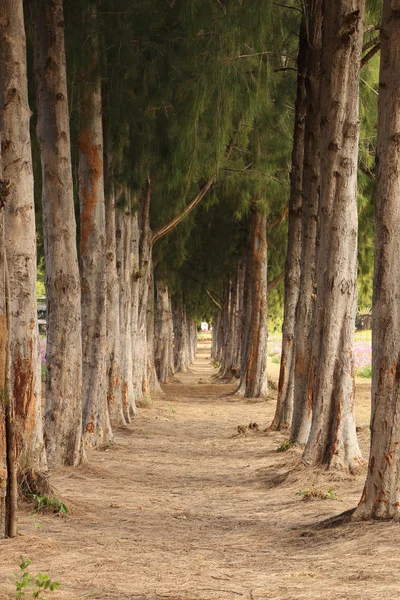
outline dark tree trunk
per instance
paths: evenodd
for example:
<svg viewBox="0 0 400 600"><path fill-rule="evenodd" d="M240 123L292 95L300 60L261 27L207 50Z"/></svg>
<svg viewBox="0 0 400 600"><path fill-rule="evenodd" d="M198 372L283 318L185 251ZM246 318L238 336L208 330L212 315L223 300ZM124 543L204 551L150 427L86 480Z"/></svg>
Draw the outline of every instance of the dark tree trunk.
<svg viewBox="0 0 400 600"><path fill-rule="evenodd" d="M290 185L288 235L288 243L285 270L285 284L284 317L282 332L282 348L276 412L272 424L272 429L278 430L291 426L293 409L294 387L295 342L294 336L296 308L299 296L300 280L302 217L301 213L302 201L303 167L305 131L306 105L306 87L305 83L309 45L307 37L307 29L303 18L300 33L297 66L298 70L297 81L297 93L295 109L295 122Z"/></svg>
<svg viewBox="0 0 400 600"><path fill-rule="evenodd" d="M371 443L368 472L363 494L353 517L357 519L399 519L400 511L400 426L399 422L400 352L400 320L399 307L400 285L400 204L399 131L400 97L400 75L398 62L400 42L399 14L392 1L384 0L381 34L381 52L377 149L377 176L375 234L375 262L372 319L372 388Z"/></svg>
<svg viewBox="0 0 400 600"><path fill-rule="evenodd" d="M247 270L249 275L247 279L249 293L245 296L247 305L245 312L245 326L248 330L248 337L244 345L245 351L244 371L241 376L241 387L246 397L256 397L265 396L268 392L268 388L266 368L267 358L267 260L266 215L257 208L257 202L254 202L251 219L250 238L251 247L248 256Z"/></svg>
<svg viewBox="0 0 400 600"><path fill-rule="evenodd" d="M358 106L359 100L359 73L363 34L364 0L343 0L338 3L324 3L323 22L321 101L321 166L320 233L317 275L316 317L308 392L312 399L313 415L309 438L303 456L304 463L310 465L324 465L353 471L358 468L361 458L355 427L354 406L353 345L356 301L357 264L357 169L359 130Z"/></svg>
<svg viewBox="0 0 400 600"><path fill-rule="evenodd" d="M310 0L308 25L309 45L306 80L307 104L306 113L302 203L302 243L300 289L296 313L294 335L296 346L294 373L294 402L290 439L300 444L306 444L310 430L312 413L311 396L308 392L308 384L312 346L312 337L315 313L317 236L320 187L320 107L322 28L322 0Z"/></svg>
<svg viewBox="0 0 400 600"><path fill-rule="evenodd" d="M46 390L45 438L48 461L51 466L80 464L82 456L82 349L81 324L81 294L77 252L71 159L64 37L64 24L62 0L30 0L35 26L34 44L36 89L38 113L37 133L40 146L42 169L42 191L46 281L47 311Z"/></svg>

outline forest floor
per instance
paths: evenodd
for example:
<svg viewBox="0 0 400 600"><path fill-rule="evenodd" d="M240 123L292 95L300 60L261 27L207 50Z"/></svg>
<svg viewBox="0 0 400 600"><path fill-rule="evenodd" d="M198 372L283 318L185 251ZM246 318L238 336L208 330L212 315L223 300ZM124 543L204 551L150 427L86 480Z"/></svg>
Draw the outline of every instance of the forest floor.
<svg viewBox="0 0 400 600"><path fill-rule="evenodd" d="M249 600L394 600L400 597L400 526L388 523L344 525L328 529L314 528L317 523L356 505L362 492L365 470L356 476L334 472L305 470L299 466L300 451L292 448L285 452L276 452L288 435L263 430L269 426L274 413L276 392L263 402L228 396L235 386L217 382L209 357L209 345L201 342L195 364L164 387L165 395L154 398L128 429L116 431L116 444L105 451L89 452L89 464L76 469L64 469L53 474L54 493L68 505L71 513L65 517L35 514L30 507L22 508L19 518L19 537L0 543L0 599L12 599L20 554L31 559L31 573L44 572L61 583L61 590L46 594L50 600ZM360 440L365 459L368 454L370 385L365 379L357 380L357 416ZM298 493L312 488L333 492L338 499L320 499L305 501ZM259 430L238 435L238 425L259 424ZM270 364L270 379L277 379L279 365Z"/></svg>

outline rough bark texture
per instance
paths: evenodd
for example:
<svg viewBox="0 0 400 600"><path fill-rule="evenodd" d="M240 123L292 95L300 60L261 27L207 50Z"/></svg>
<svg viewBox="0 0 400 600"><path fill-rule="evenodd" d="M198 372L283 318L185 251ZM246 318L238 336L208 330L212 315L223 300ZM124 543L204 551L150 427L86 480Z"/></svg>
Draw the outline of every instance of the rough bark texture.
<svg viewBox="0 0 400 600"><path fill-rule="evenodd" d="M47 305L46 394L45 439L48 461L51 466L64 465L78 465L82 455L82 370L81 301L72 179L64 36L64 25L62 0L30 0L35 24L34 44L36 89L38 113L37 131L40 147L42 170L42 193Z"/></svg>
<svg viewBox="0 0 400 600"><path fill-rule="evenodd" d="M6 251L10 280L10 313L12 335L11 341L12 391L15 401L15 429L20 470L41 471L47 468L43 435L41 397L40 365L38 351L38 333L36 303L36 240L31 150L29 124L30 116L27 91L26 48L22 0L0 0L0 63L1 67L0 120L3 178L10 181L9 194L6 205L5 220Z"/></svg>
<svg viewBox="0 0 400 600"><path fill-rule="evenodd" d="M400 179L399 156L400 108L400 75L398 67L400 43L399 11L390 0L384 0L381 36L381 54L377 154L377 185L375 231L375 260L372 323L373 338L372 343L372 389L371 444L368 473L362 497L353 517L360 519L399 519L400 509L400 433L399 410L400 360L400 323L399 306L400 284L399 259L400 253Z"/></svg>
<svg viewBox="0 0 400 600"><path fill-rule="evenodd" d="M125 419L128 423L137 412L135 400L135 389L133 377L133 351L134 329L137 325L137 319L132 318L136 308L137 313L137 304L135 290L132 286L133 269L137 268L134 263L135 257L138 262L138 236L134 239L134 231L138 232L137 219L137 214L133 216L129 206L123 211L117 211L116 218L116 247L117 259L116 264L119 283L120 350L121 354L121 382L122 402Z"/></svg>
<svg viewBox="0 0 400 600"><path fill-rule="evenodd" d="M189 342L188 321L184 302L181 300L175 302L173 313L174 346L174 366L176 372L186 372L191 361L190 359Z"/></svg>
<svg viewBox="0 0 400 600"><path fill-rule="evenodd" d="M266 368L267 358L267 262L266 215L259 211L255 202L252 213L251 224L251 232L250 236L251 246L247 268L249 273L248 284L250 292L246 297L247 308L246 313L246 325L249 330L247 342L245 346L245 368L241 383L242 388L246 397L256 397L265 396L268 392L268 388Z"/></svg>
<svg viewBox="0 0 400 600"><path fill-rule="evenodd" d="M288 243L285 270L284 318L282 330L282 348L276 412L272 424L273 429L278 430L291 426L293 409L294 387L295 342L294 336L296 307L299 299L302 226L302 217L301 212L302 200L303 167L306 109L306 86L305 81L309 43L306 32L306 27L303 20L300 32L297 66L298 70L297 81L297 92L295 108L295 122L290 187L288 233Z"/></svg>
<svg viewBox="0 0 400 600"><path fill-rule="evenodd" d="M124 412L127 412L127 402L123 394L121 374L121 346L120 313L120 294L119 279L117 269L116 217L115 196L113 186L106 186L106 279L107 283L106 316L107 366L107 396L110 418L112 425L121 426L127 423Z"/></svg>
<svg viewBox="0 0 400 600"><path fill-rule="evenodd" d="M4 226L4 208L8 193L8 182L2 179L1 152L0 154L0 540L6 537L15 537L16 533L17 488L16 471L16 456L14 438L14 402L11 390L10 336L10 313L9 288ZM1 93L2 85L0 80L0 95Z"/></svg>
<svg viewBox="0 0 400 600"><path fill-rule="evenodd" d="M320 98L322 31L322 0L310 0L308 25L309 47L307 59L306 88L307 100L304 142L303 182L302 199L302 242L300 287L295 319L294 337L296 348L294 371L294 397L291 430L291 439L300 444L306 444L310 430L312 411L311 396L308 392L308 383L312 345L312 337L315 311L317 234L320 187Z"/></svg>
<svg viewBox="0 0 400 600"><path fill-rule="evenodd" d="M309 438L302 459L308 465L320 464L354 471L362 460L356 434L354 411L353 344L356 301L357 266L357 169L359 128L358 111L359 71L363 32L364 0L341 0L339 3L324 3L321 98L321 168L320 231L317 277L316 323L308 393L312 395L313 415Z"/></svg>
<svg viewBox="0 0 400 600"><path fill-rule="evenodd" d="M80 108L80 127L78 140L79 156L79 188L81 225L80 236L80 246L82 285L82 316L83 378L82 392L83 404L83 436L85 444L95 447L113 441L107 401L106 352L106 244L103 163L102 107L99 68L99 53L96 23L96 9L94 4L90 3L86 17L85 51L88 58L82 77Z"/></svg>
<svg viewBox="0 0 400 600"><path fill-rule="evenodd" d="M167 383L170 378L174 375L173 346L173 327L171 305L171 298L169 293L167 284L161 279L156 270L156 297L157 309L155 325L155 365L158 378L161 383Z"/></svg>

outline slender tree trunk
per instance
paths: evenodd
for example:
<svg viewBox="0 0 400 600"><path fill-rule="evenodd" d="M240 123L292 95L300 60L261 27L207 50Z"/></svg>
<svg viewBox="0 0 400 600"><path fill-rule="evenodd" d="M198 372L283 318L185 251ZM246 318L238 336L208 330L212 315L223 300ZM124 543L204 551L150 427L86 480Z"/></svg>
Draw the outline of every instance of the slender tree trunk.
<svg viewBox="0 0 400 600"><path fill-rule="evenodd" d="M35 26L34 44L36 89L38 113L37 131L40 147L42 170L42 189L47 308L46 393L45 439L49 465L78 465L82 456L82 355L80 285L77 251L70 146L69 121L64 40L64 24L62 0L30 0Z"/></svg>
<svg viewBox="0 0 400 600"><path fill-rule="evenodd" d="M320 129L322 22L322 0L310 0L308 7L308 28L309 44L306 79L307 103L306 113L302 203L302 243L300 289L296 312L294 335L296 346L294 373L294 400L291 433L291 439L300 444L306 444L311 426L312 408L311 395L308 389L308 383L313 342L312 338L315 312L317 236L320 187Z"/></svg>
<svg viewBox="0 0 400 600"><path fill-rule="evenodd" d="M7 200L9 188L9 182L2 179L1 153L0 156L0 540L6 537L16 537L17 485L16 473L17 469L14 430L14 401L11 389L10 336L10 311L9 288L4 226L4 207ZM0 81L0 99L1 97L2 86Z"/></svg>
<svg viewBox="0 0 400 600"><path fill-rule="evenodd" d="M171 364L173 367L173 359L171 362L171 350L173 347L173 329L170 297L167 284L162 279L156 269L156 286L157 312L155 326L155 363L157 375L161 383L167 383L174 373L171 369Z"/></svg>
<svg viewBox="0 0 400 600"><path fill-rule="evenodd" d="M324 20L323 35L321 99L321 164L320 241L317 275L316 321L308 394L312 395L313 415L310 433L303 457L305 463L311 465L321 464L353 471L360 465L361 457L356 434L354 410L353 343L356 301L357 265L357 169L359 130L358 110L359 94L359 72L363 33L364 0L342 0L337 3L324 3Z"/></svg>
<svg viewBox="0 0 400 600"><path fill-rule="evenodd" d="M247 301L250 305L246 312L247 317L246 324L249 329L249 335L246 347L246 358L244 375L241 384L244 388L245 397L256 397L265 396L268 392L268 388L266 368L267 356L267 251L266 228L266 215L260 212L255 201L251 219L251 249L248 263L250 291Z"/></svg>
<svg viewBox="0 0 400 600"><path fill-rule="evenodd" d="M296 308L299 296L300 280L302 217L301 213L302 201L303 167L306 108L306 86L305 81L309 43L303 16L300 33L297 65L298 69L297 82L297 93L295 109L295 122L290 185L288 235L288 243L285 270L284 320L282 330L282 348L276 412L271 427L275 430L290 427L292 419L294 391L295 340L294 336Z"/></svg>
<svg viewBox="0 0 400 600"><path fill-rule="evenodd" d="M400 290L399 256L400 252L400 184L399 151L400 77L398 66L400 43L399 12L392 1L384 0L381 34L381 51L377 151L377 179L375 233L375 262L372 319L372 390L371 443L368 472L363 494L353 517L359 519L399 519L400 509L400 443L399 400L400 370L399 366L400 346L400 317L398 309Z"/></svg>
<svg viewBox="0 0 400 600"><path fill-rule="evenodd" d="M181 300L176 302L173 316L174 338L174 363L176 372L186 372L190 361L189 357L187 321L186 308L184 302Z"/></svg>
<svg viewBox="0 0 400 600"><path fill-rule="evenodd" d="M122 385L121 354L120 307L120 290L117 269L116 217L115 194L111 182L106 188L106 252L106 277L107 283L106 316L107 362L107 377L108 387L107 398L111 423L116 426L126 425L125 411L127 413L127 402L124 398Z"/></svg>
<svg viewBox="0 0 400 600"><path fill-rule="evenodd" d="M80 107L81 107L78 143L79 151L79 191L81 214L80 248L82 280L82 333L83 355L83 435L85 444L94 447L108 443L113 440L107 402L107 390L106 357L107 353L106 328L106 244L103 160L102 109L99 64L99 53L95 4L90 1L85 21L86 21L84 49L88 58L82 78Z"/></svg>
<svg viewBox="0 0 400 600"><path fill-rule="evenodd" d="M41 401L41 390L36 299L36 239L31 148L29 127L30 113L28 103L26 61L26 46L22 0L0 0L0 125L3 177L11 182L5 212L5 242L10 281L10 319L12 335L10 344L12 391L15 402L15 431L20 472L29 471L34 483L37 473L47 469L47 464L43 436Z"/></svg>

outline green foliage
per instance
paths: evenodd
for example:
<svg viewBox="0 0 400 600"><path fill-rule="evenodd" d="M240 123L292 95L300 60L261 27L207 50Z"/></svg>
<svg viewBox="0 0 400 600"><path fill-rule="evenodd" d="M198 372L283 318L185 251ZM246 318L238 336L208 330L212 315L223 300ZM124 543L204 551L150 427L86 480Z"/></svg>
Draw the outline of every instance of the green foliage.
<svg viewBox="0 0 400 600"><path fill-rule="evenodd" d="M36 513L50 513L57 514L61 516L68 514L68 509L66 505L56 498L52 498L47 496L43 496L35 494L31 494L31 498L36 504Z"/></svg>
<svg viewBox="0 0 400 600"><path fill-rule="evenodd" d="M285 441L277 448L277 452L280 453L284 452L288 450L295 445L295 441L289 439Z"/></svg>
<svg viewBox="0 0 400 600"><path fill-rule="evenodd" d="M332 488L331 488L326 491L316 487L312 486L312 487L306 490L299 490L296 494L297 496L301 496L303 500L307 501L312 500L319 500L317 499L323 500L327 499L334 500L339 500L338 496Z"/></svg>
<svg viewBox="0 0 400 600"><path fill-rule="evenodd" d="M359 377L364 378L371 378L372 376L372 366L370 365L363 367L355 370L355 374Z"/></svg>
<svg viewBox="0 0 400 600"><path fill-rule="evenodd" d="M44 592L53 591L60 588L60 583L51 580L48 574L39 573L34 577L29 570L32 561L21 556L21 561L19 565L20 571L15 573L16 583L15 598L18 599L24 598L31 599L39 598L43 600L48 600L43 595Z"/></svg>

